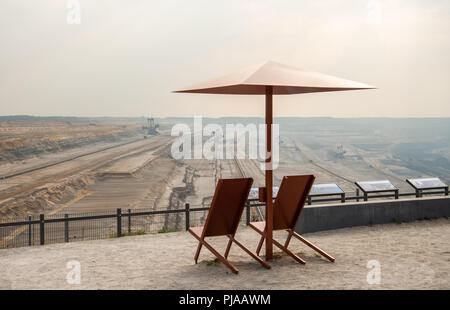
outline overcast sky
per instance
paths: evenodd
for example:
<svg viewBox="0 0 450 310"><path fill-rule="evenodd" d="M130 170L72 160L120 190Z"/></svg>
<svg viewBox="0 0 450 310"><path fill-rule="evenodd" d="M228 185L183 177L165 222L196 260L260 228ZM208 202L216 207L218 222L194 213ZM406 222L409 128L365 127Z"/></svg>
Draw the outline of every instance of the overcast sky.
<svg viewBox="0 0 450 310"><path fill-rule="evenodd" d="M231 116L264 116L263 96L248 96L176 94L170 92L266 60L272 60L308 70L321 72L377 86L377 90L283 96L274 97L274 116L395 117L450 117L450 0L389 0L385 1L351 0L290 1L234 0L221 1L203 0L94 0L79 0L81 11L80 24L72 24L74 9L66 6L74 0L0 0L0 115L18 114L80 116L188 116L201 115L210 117Z"/></svg>

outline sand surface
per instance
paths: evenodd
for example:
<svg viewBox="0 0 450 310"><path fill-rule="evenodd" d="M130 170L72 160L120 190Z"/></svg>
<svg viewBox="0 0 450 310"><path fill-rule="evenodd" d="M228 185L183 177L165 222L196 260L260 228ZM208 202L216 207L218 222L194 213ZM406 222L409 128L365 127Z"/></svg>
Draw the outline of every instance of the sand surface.
<svg viewBox="0 0 450 310"><path fill-rule="evenodd" d="M450 289L450 219L441 219L407 223L357 227L303 235L337 258L334 264L315 255L313 251L294 239L289 247L307 261L307 265L301 265L284 255L277 254L270 270L264 269L237 247L233 245L229 259L240 271L239 275L234 275L221 263L212 263L214 256L207 250L203 248L198 265L194 264L193 258L197 242L189 233L183 232L116 238L101 240L0 250L0 289L7 289ZM238 229L237 239L252 249L256 248L258 235L249 228L243 226ZM81 263L81 284L68 284L66 278L69 271L66 264L73 259ZM374 269L368 268L368 261L377 260L380 265L380 284L367 284L367 274ZM226 243L224 238L209 239L223 253ZM283 240L284 233L277 233L278 240Z"/></svg>

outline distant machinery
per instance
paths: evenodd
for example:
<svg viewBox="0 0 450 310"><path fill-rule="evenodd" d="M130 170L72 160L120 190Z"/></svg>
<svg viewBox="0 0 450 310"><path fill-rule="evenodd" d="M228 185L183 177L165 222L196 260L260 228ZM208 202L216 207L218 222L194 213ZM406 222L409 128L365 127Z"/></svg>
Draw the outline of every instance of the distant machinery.
<svg viewBox="0 0 450 310"><path fill-rule="evenodd" d="M329 150L329 155L332 157L340 159L343 159L345 154L346 154L346 150L344 149L343 145L339 145L333 150Z"/></svg>
<svg viewBox="0 0 450 310"><path fill-rule="evenodd" d="M153 117L149 117L151 118L147 118L147 123L142 128L144 132L144 138L147 138L147 136L152 135L159 135L157 128L159 128L159 124L156 123Z"/></svg>
<svg viewBox="0 0 450 310"><path fill-rule="evenodd" d="M337 152L336 150L337 156L338 157L343 158L345 153L346 153L346 151L343 146L344 145L338 145L337 148Z"/></svg>

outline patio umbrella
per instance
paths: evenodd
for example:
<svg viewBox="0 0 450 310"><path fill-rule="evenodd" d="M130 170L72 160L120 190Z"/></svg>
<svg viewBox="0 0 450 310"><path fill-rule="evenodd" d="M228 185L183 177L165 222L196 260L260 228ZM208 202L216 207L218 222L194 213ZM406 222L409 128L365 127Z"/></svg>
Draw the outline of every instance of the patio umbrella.
<svg viewBox="0 0 450 310"><path fill-rule="evenodd" d="M272 244L273 215L272 188L272 158L271 154L272 146L272 119L273 103L272 99L273 95L283 95L307 93L351 90L372 89L376 87L365 84L315 72L303 71L294 67L270 61L267 62L246 68L219 78L215 79L184 89L174 92L188 93L227 94L252 95L265 95L266 150L265 183L266 211L266 260L271 260L273 251Z"/></svg>

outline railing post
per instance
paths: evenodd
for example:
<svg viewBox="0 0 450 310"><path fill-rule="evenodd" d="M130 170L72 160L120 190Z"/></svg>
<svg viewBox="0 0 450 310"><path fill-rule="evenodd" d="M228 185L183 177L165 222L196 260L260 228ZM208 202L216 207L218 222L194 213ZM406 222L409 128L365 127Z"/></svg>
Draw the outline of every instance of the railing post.
<svg viewBox="0 0 450 310"><path fill-rule="evenodd" d="M32 217L30 214L28 217L29 224L28 225L28 245L31 246L32 244L32 227L31 220L32 222Z"/></svg>
<svg viewBox="0 0 450 310"><path fill-rule="evenodd" d="M250 222L250 204L247 200L246 205L246 225L248 226Z"/></svg>
<svg viewBox="0 0 450 310"><path fill-rule="evenodd" d="M308 205L311 205L311 196L308 195L307 202Z"/></svg>
<svg viewBox="0 0 450 310"><path fill-rule="evenodd" d="M40 214L40 245L44 245L45 241L45 227L44 214Z"/></svg>
<svg viewBox="0 0 450 310"><path fill-rule="evenodd" d="M186 231L189 230L190 224L190 207L189 203L186 203L185 206L185 227Z"/></svg>
<svg viewBox="0 0 450 310"><path fill-rule="evenodd" d="M131 233L131 209L128 209L128 233Z"/></svg>
<svg viewBox="0 0 450 310"><path fill-rule="evenodd" d="M356 188L356 201L359 202L359 190L360 189Z"/></svg>
<svg viewBox="0 0 450 310"><path fill-rule="evenodd" d="M69 219L68 221L69 216L68 214L64 214L64 226L65 238L65 242L69 242Z"/></svg>
<svg viewBox="0 0 450 310"><path fill-rule="evenodd" d="M395 190L395 199L399 199L399 190Z"/></svg>
<svg viewBox="0 0 450 310"><path fill-rule="evenodd" d="M117 237L121 237L122 227L121 228L122 224L121 208L118 208L117 211Z"/></svg>
<svg viewBox="0 0 450 310"><path fill-rule="evenodd" d="M367 192L364 192L364 201L368 201L368 196Z"/></svg>
<svg viewBox="0 0 450 310"><path fill-rule="evenodd" d="M445 191L443 192L445 192L445 196L448 196L449 194L449 187L447 187L449 186L445 187Z"/></svg>
<svg viewBox="0 0 450 310"><path fill-rule="evenodd" d="M342 193L341 196L341 203L345 203L346 198L345 197L345 193Z"/></svg>

